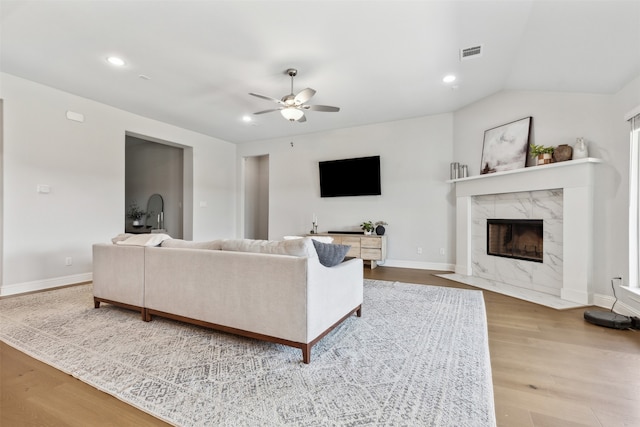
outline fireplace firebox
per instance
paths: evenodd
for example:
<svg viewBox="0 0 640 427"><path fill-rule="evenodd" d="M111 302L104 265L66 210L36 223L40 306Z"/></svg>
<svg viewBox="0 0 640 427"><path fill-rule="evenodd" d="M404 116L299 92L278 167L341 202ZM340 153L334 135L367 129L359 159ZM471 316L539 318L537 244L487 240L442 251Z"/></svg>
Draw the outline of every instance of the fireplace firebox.
<svg viewBox="0 0 640 427"><path fill-rule="evenodd" d="M487 254L497 256L525 260L543 263L543 220L505 219L487 219Z"/></svg>

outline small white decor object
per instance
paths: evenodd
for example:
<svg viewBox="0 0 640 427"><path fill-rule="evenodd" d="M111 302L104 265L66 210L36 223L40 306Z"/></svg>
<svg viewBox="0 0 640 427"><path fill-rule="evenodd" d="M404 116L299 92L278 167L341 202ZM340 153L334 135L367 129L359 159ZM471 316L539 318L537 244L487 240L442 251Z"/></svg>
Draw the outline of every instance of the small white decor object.
<svg viewBox="0 0 640 427"><path fill-rule="evenodd" d="M589 156L588 152L588 148L584 138L580 137L576 139L576 143L573 148L573 152L572 159L579 159L586 158Z"/></svg>

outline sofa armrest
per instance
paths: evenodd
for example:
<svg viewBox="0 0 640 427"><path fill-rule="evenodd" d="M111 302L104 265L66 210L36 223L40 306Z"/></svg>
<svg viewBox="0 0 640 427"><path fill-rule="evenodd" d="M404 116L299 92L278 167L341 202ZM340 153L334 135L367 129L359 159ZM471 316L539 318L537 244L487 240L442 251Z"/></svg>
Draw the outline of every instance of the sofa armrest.
<svg viewBox="0 0 640 427"><path fill-rule="evenodd" d="M310 258L308 262L307 295L307 333L308 341L315 339L349 312L363 303L363 260L358 258L351 259L332 267L326 267L320 264L317 258Z"/></svg>
<svg viewBox="0 0 640 427"><path fill-rule="evenodd" d="M138 307L144 307L144 279L145 257L144 247L113 245L115 244L93 244L93 293L94 297Z"/></svg>

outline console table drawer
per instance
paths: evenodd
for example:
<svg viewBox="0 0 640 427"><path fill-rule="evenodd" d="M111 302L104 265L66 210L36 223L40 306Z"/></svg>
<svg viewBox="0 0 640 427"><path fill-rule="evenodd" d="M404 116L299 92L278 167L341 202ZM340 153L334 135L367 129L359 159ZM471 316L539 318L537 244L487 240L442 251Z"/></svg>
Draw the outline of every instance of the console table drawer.
<svg viewBox="0 0 640 427"><path fill-rule="evenodd" d="M382 250L378 249L362 248L360 252L361 256L360 257L364 260L382 260Z"/></svg>
<svg viewBox="0 0 640 427"><path fill-rule="evenodd" d="M382 248L382 239L375 237L361 237L360 240L362 249L363 248L378 248L378 249Z"/></svg>
<svg viewBox="0 0 640 427"><path fill-rule="evenodd" d="M350 245L354 247L360 248L361 244L361 238L359 237L344 237L344 235L341 239L341 243L344 245Z"/></svg>

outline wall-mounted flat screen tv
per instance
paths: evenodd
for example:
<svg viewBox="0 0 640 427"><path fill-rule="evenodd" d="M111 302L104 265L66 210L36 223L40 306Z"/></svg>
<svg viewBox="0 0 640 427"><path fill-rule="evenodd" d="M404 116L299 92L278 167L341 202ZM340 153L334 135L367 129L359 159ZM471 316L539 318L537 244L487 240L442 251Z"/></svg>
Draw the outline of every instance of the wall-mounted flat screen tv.
<svg viewBox="0 0 640 427"><path fill-rule="evenodd" d="M369 157L353 158L319 162L320 189L321 197L337 197L356 196L381 195L380 160L380 156L373 156Z"/></svg>

